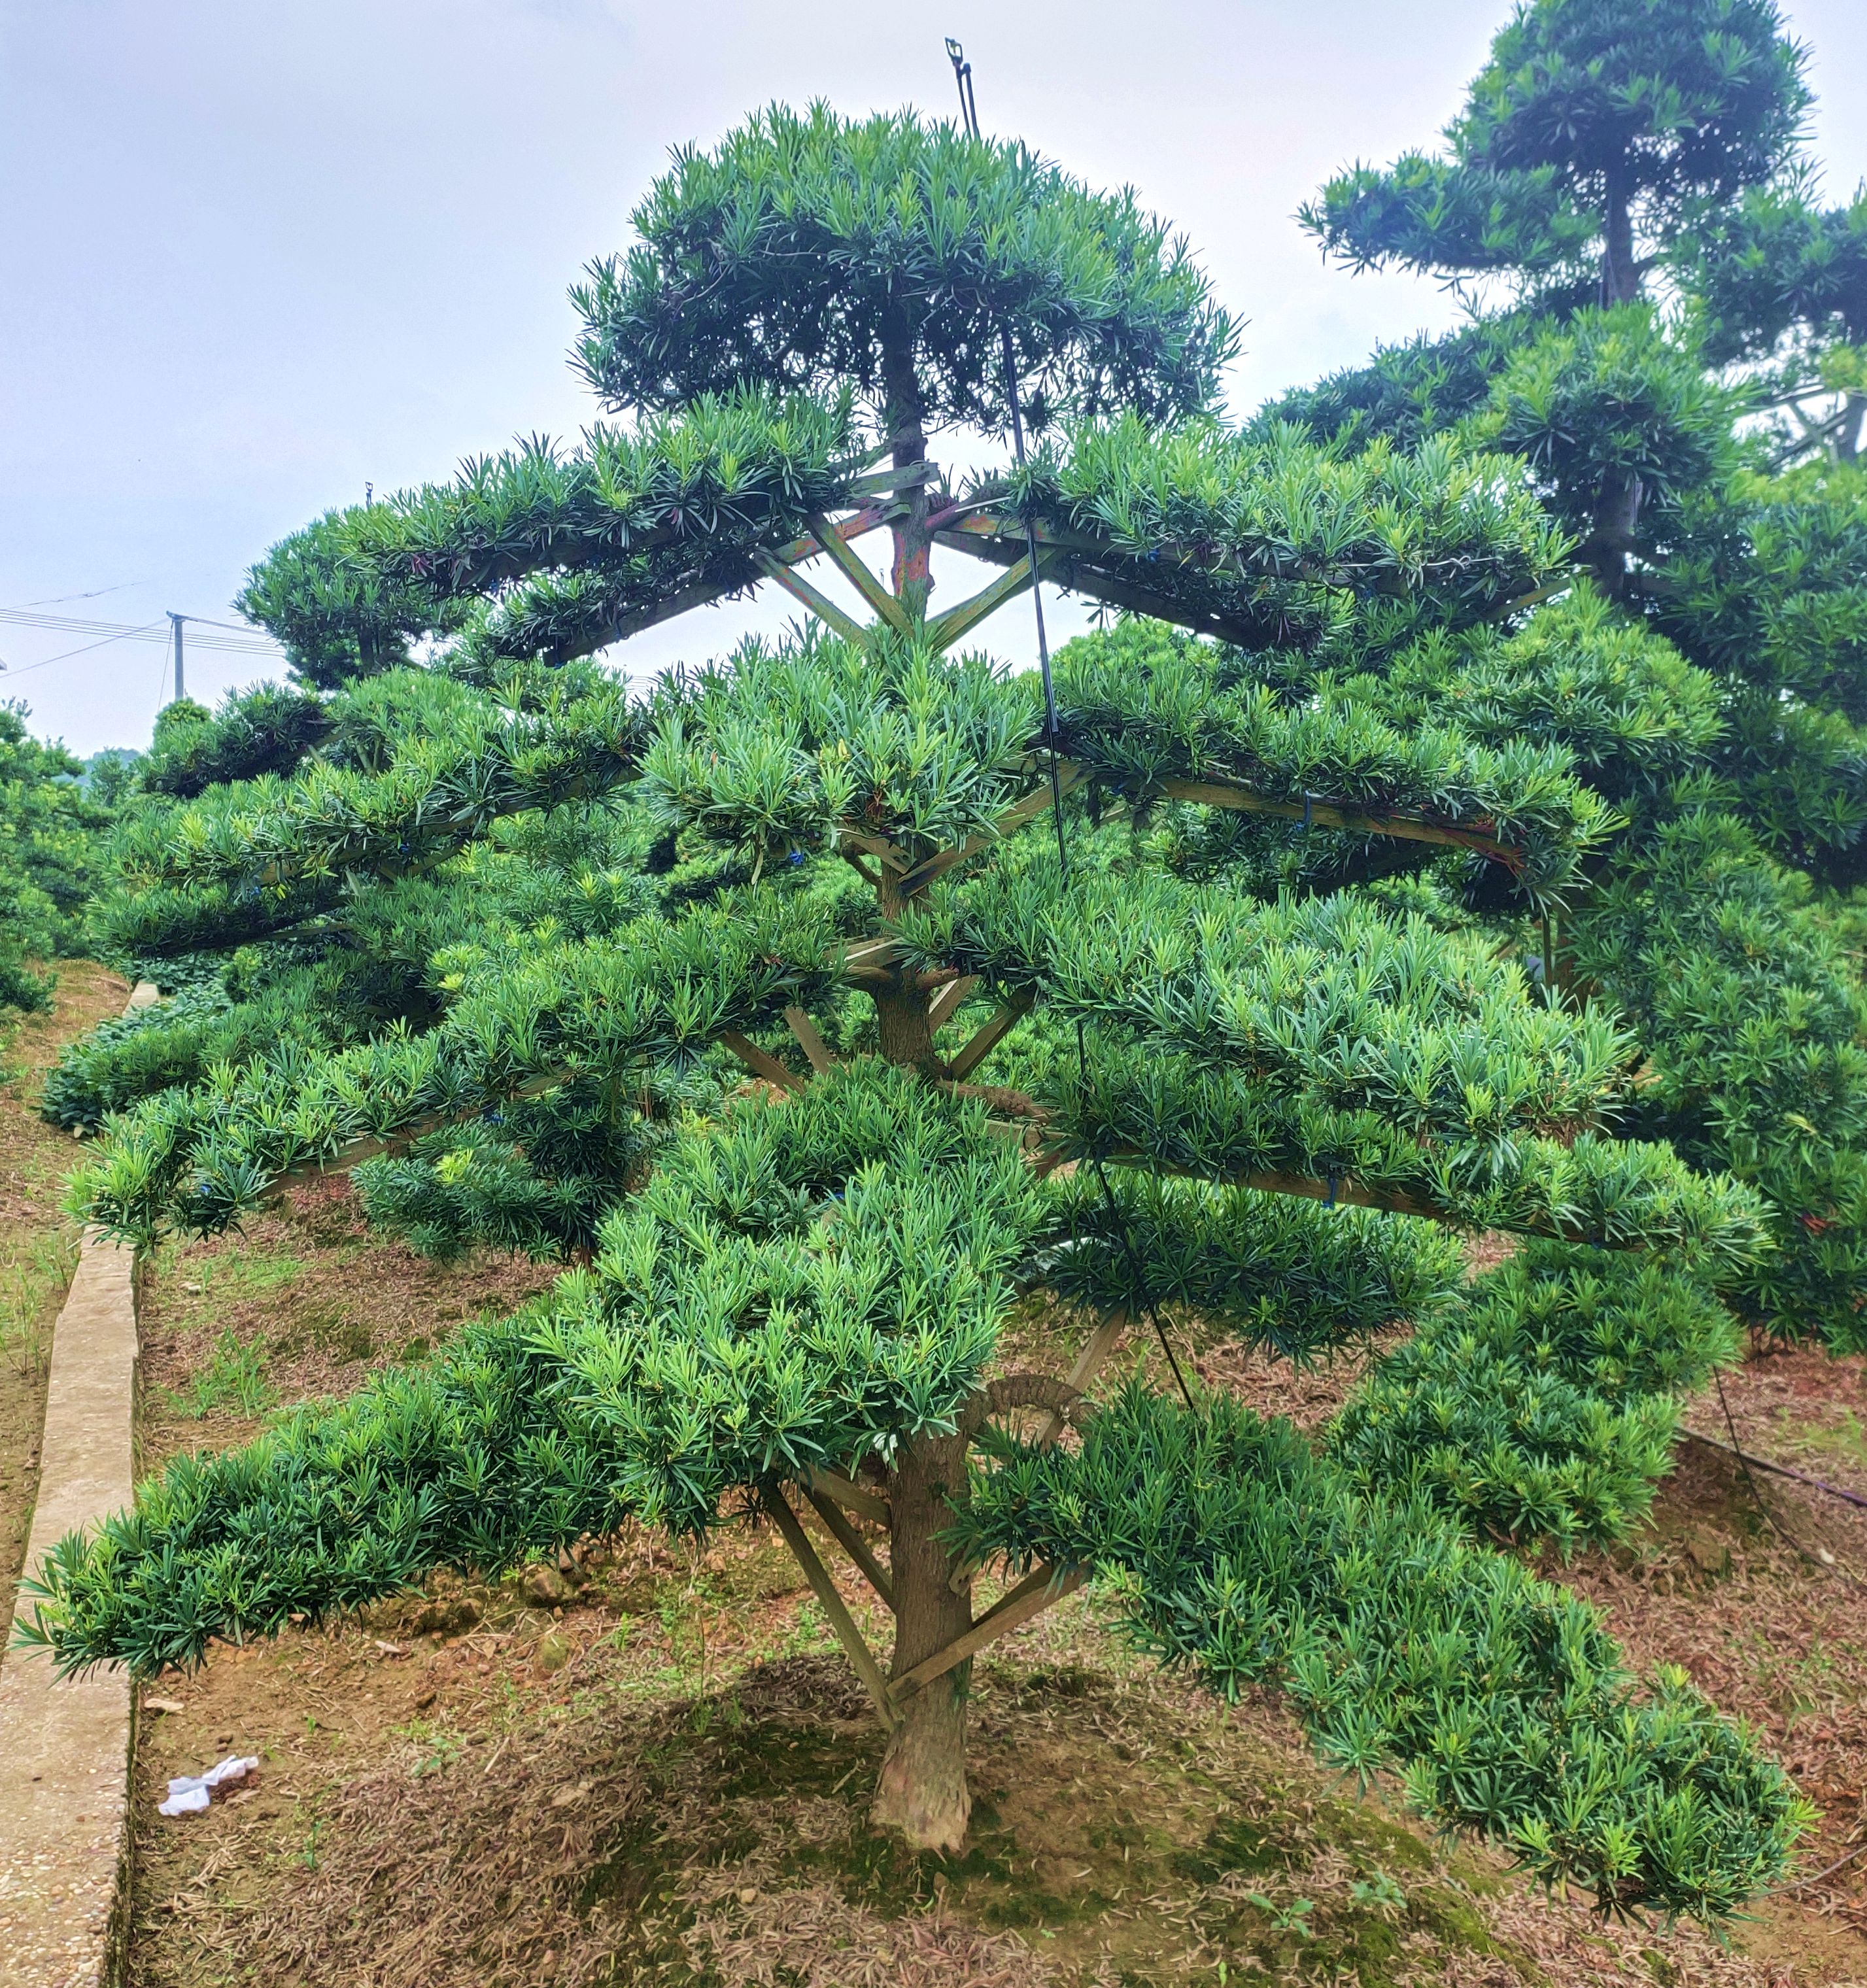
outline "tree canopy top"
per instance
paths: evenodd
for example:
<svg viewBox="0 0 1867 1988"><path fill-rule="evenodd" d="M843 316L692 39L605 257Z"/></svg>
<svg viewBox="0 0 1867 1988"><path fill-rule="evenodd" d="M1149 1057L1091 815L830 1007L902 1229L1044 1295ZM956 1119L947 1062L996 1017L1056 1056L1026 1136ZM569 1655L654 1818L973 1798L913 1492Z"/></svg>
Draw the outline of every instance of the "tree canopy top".
<svg viewBox="0 0 1867 1988"><path fill-rule="evenodd" d="M1330 252L1358 267L1395 260L1416 268L1474 272L1511 269L1538 281L1579 269L1584 250L1604 242L1611 262L1607 299L1625 300L1638 289L1632 228L1637 224L1652 240L1669 241L1703 200L1727 200L1780 171L1800 134L1809 103L1803 49L1785 35L1776 0L1525 0L1497 37L1460 113L1446 129L1449 157L1409 154L1385 170L1358 166L1332 181L1302 217Z"/></svg>
<svg viewBox="0 0 1867 1988"><path fill-rule="evenodd" d="M1007 427L1000 330L1010 331L1021 394L1033 421L1122 407L1160 420L1206 409L1235 346L1235 330L1182 240L1139 207L1131 191L1099 194L1015 141L977 140L905 111L850 121L820 103L801 113L776 104L756 114L710 152L685 148L632 216L640 245L594 264L573 298L587 319L576 363L612 409L665 410L742 387L821 392L850 384L899 423L966 423L996 433Z"/></svg>
<svg viewBox="0 0 1867 1988"><path fill-rule="evenodd" d="M1561 188L1597 205L1617 179L1623 191L1668 201L1700 194L1724 197L1770 177L1798 136L1811 98L1802 78L1804 52L1785 36L1774 0L1531 0L1495 38L1490 61L1472 83L1466 109L1448 134L1461 161L1502 171L1554 167Z"/></svg>

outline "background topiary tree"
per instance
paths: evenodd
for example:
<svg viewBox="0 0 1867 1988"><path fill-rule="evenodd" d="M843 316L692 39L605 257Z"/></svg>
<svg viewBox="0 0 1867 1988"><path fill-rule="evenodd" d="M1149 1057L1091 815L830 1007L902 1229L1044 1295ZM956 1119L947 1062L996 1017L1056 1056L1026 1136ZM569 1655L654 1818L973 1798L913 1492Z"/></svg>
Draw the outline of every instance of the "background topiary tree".
<svg viewBox="0 0 1867 1988"><path fill-rule="evenodd" d="M101 872L117 769L107 766L96 791L89 790L85 765L59 745L34 739L26 729L27 707L17 701L0 703L0 1008L36 1011L49 1006L52 982L42 965L78 949L82 942L82 915Z"/></svg>
<svg viewBox="0 0 1867 1988"><path fill-rule="evenodd" d="M1547 1238L1518 1305L1599 1315L1577 1264L1632 1247L1715 1286L1756 1256L1760 1209L1746 1189L1615 1134L1639 1050L1602 1009L1551 1001L1453 902L1402 874L1387 896L1270 891L1187 821L1271 823L1297 875L1399 847L1473 866L1520 924L1559 904L1618 824L1574 745L1507 736L1507 672L1473 729L1451 702L1372 709L1298 673L1396 677L1424 644L1489 645L1564 576L1570 543L1516 462L1449 438L1338 452L1286 428L1240 436L1210 411L1230 329L1184 248L1127 197L1097 196L1027 153L901 116L851 124L822 110L765 112L710 154L684 154L635 216L640 245L590 275L579 361L623 426L468 466L456 483L328 519L249 595L434 600L427 627L459 629L447 661L307 703L268 692L164 741L110 917L123 939L171 951L309 945L375 921L411 954L422 908L495 880L426 966L432 1014L208 1060L221 1012L159 1084L137 1079L130 1035L73 1071L73 1107L137 1090L76 1190L89 1212L134 1237L223 1227L300 1168L357 1165L376 1209L435 1245L468 1234L583 1255L547 1300L225 1457L178 1462L128 1514L53 1556L24 1631L70 1666L119 1656L144 1669L394 1590L439 1563L494 1566L631 1516L698 1535L740 1515L769 1516L795 1551L891 1734L874 1812L928 1848L963 1837L966 1678L975 1653L1094 1574L1140 1640L1224 1689L1279 1679L1330 1754L1364 1773L1394 1762L1425 1809L1505 1836L1538 1873L1588 1882L1606 1905L1722 1914L1781 1870L1804 1811L1783 1775L1676 1676L1638 1691L1589 1611L1466 1541L1423 1484L1326 1455L1218 1399L1151 1391L1120 1347L1165 1296L1219 1330L1301 1357L1463 1303L1443 1224ZM654 620L767 580L791 591L814 625L628 701L578 658ZM1033 678L960 646L1037 576L1192 632L1089 640ZM928 454L938 424L1015 430L1022 407L1040 438L996 476L955 488ZM886 1671L844 1607L800 1520L810 1507L894 1614ZM1719 1354L1698 1307L1626 1354L1648 1391ZM976 593L936 607L936 547L1000 569ZM1654 695L1636 666L1618 703L1604 664L1605 756ZM853 546L885 529L893 553L885 584ZM990 1567L1012 1584L976 1615L973 1584ZM1013 1331L1016 1300L1049 1293L1040 1324ZM528 857L560 815L577 836Z"/></svg>
<svg viewBox="0 0 1867 1988"><path fill-rule="evenodd" d="M1741 1283L1740 1310L1768 1331L1859 1345L1867 1301L1860 995L1845 898L1858 881L1867 805L1859 674L1867 622L1867 507L1854 465L1837 460L1850 432L1853 209L1818 210L1810 163L1795 147L1801 59L1771 8L1539 2L1501 33L1446 159L1355 171L1333 183L1305 218L1331 252L1353 267L1395 260L1455 276L1487 268L1511 286L1516 301L1446 339L1399 348L1264 411L1348 458L1375 441L1453 435L1523 458L1552 513L1577 536L1598 596L1556 599L1524 631L1486 633L1483 654L1441 644L1344 683L1328 664L1270 664L1277 695L1294 700L1334 681L1370 712L1457 710L1467 727L1574 745L1593 788L1629 816L1628 827L1592 856L1546 951L1558 979L1606 998L1643 1037L1653 1076L1629 1124L1754 1182L1774 1203L1774 1250ZM1578 238L1635 276L1593 292L1545 239L1572 207L1593 232ZM1630 194L1633 262L1611 254L1603 161L1615 161ZM1475 238L1459 218L1493 171L1510 189ZM1544 148L1538 156L1490 149L1522 113Z"/></svg>

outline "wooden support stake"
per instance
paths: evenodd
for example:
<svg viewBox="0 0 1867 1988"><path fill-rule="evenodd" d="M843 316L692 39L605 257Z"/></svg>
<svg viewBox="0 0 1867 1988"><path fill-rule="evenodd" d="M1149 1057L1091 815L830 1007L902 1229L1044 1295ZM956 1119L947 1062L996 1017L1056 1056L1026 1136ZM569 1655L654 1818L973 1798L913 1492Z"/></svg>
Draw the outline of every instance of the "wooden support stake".
<svg viewBox="0 0 1867 1988"><path fill-rule="evenodd" d="M901 951L899 942L893 938L883 938L848 946L842 955L842 965L844 974L855 979L874 979L888 977Z"/></svg>
<svg viewBox="0 0 1867 1988"><path fill-rule="evenodd" d="M851 499L884 495L939 482L942 473L940 464L929 460L924 460L900 468L886 467L868 472L854 478L847 487L847 494ZM892 445L884 445L884 453Z"/></svg>
<svg viewBox="0 0 1867 1988"><path fill-rule="evenodd" d="M929 1033L936 1033L963 1002L979 982L977 975L962 975L938 990L928 1007Z"/></svg>
<svg viewBox="0 0 1867 1988"><path fill-rule="evenodd" d="M881 620L903 635L911 632L912 624L908 611L847 543L822 518L813 516L810 520L820 545Z"/></svg>
<svg viewBox="0 0 1867 1988"><path fill-rule="evenodd" d="M983 589L927 624L928 645L937 652L949 648L992 613L1030 587L1031 568L1028 553Z"/></svg>
<svg viewBox="0 0 1867 1988"><path fill-rule="evenodd" d="M1521 864L1521 853L1495 837L1476 831L1426 822L1420 819L1355 810L1318 800L1294 803L1268 799L1243 786L1223 780L1168 778L1158 782L1159 790L1169 798L1296 820L1307 820L1317 826L1470 850L1515 869Z"/></svg>
<svg viewBox="0 0 1867 1988"><path fill-rule="evenodd" d="M772 1055L736 1031L725 1031L718 1038L721 1043L756 1074L790 1094L800 1093L807 1080L798 1077Z"/></svg>
<svg viewBox="0 0 1867 1988"><path fill-rule="evenodd" d="M627 613L612 622L601 639L602 643L619 641L699 607L744 590L748 583L742 578L699 581L651 605ZM846 543L881 527L888 522L888 512L871 505L835 527L835 536ZM818 555L824 550L814 537L806 536L776 548L772 556L786 567Z"/></svg>
<svg viewBox="0 0 1867 1988"><path fill-rule="evenodd" d="M1044 560L1046 576L1064 590L1161 619L1193 632L1206 634L1247 648L1262 648L1280 640L1284 617L1269 614L1257 623L1229 618L1217 612L1203 611L1118 575L1086 553L1064 552ZM1021 526L1016 540L980 534L972 528L976 520L966 517L935 532L937 544L1000 566L1011 566L1023 554ZM1107 557L1123 556L1111 550Z"/></svg>
<svg viewBox="0 0 1867 1988"><path fill-rule="evenodd" d="M1087 1575L1082 1569L1060 1575L1057 1568L1047 1565L1035 1570L1011 1589L966 1633L895 1680L891 1688L891 1701L895 1706L995 1641L1023 1625L1083 1584Z"/></svg>
<svg viewBox="0 0 1867 1988"><path fill-rule="evenodd" d="M949 1080L955 1083L963 1082L1018 1021L1031 1009L1034 996L1022 996L1001 1006L993 1016L976 1031L947 1066Z"/></svg>
<svg viewBox="0 0 1867 1988"><path fill-rule="evenodd" d="M799 1006L790 1006L785 1010L785 1019L794 1038L797 1040L813 1071L820 1075L835 1067L835 1062L810 1017Z"/></svg>
<svg viewBox="0 0 1867 1988"><path fill-rule="evenodd" d="M840 823L837 830L837 847L853 848L873 856L898 877L905 877L914 867L912 860L887 837L870 834Z"/></svg>
<svg viewBox="0 0 1867 1988"><path fill-rule="evenodd" d="M939 853L908 872L901 879L900 890L904 898L924 889L949 869L992 847L1025 826L1051 805L1051 795L1047 773L1043 783L999 815L987 832L969 837L956 847ZM1058 765L1058 791L1066 795L1088 776L1087 769L1065 759Z"/></svg>
<svg viewBox="0 0 1867 1988"><path fill-rule="evenodd" d="M1083 1346L1067 1378L1067 1384L1078 1394L1082 1394L1115 1349L1129 1322L1126 1309L1118 1306L1105 1312ZM1065 1425L1065 1417L1054 1410L1047 1415L1036 1437L1037 1446L1045 1449L1054 1442Z"/></svg>
<svg viewBox="0 0 1867 1988"><path fill-rule="evenodd" d="M891 1522L891 1508L885 1497L858 1485L838 1473L820 1469L809 1472L807 1480L808 1488L832 1499L872 1523L887 1526Z"/></svg>
<svg viewBox="0 0 1867 1988"><path fill-rule="evenodd" d="M804 1493L820 1519L848 1554L885 1604L893 1611L895 1606L891 1581L888 1572L837 1506L831 1500L807 1486Z"/></svg>
<svg viewBox="0 0 1867 1988"><path fill-rule="evenodd" d="M870 1692L884 1727L891 1732L899 1719L887 1680L780 1486L772 1486L769 1499L771 1513L834 1629L861 1682Z"/></svg>
<svg viewBox="0 0 1867 1988"><path fill-rule="evenodd" d="M840 636L858 646L867 644L868 631L814 587L762 548L753 555L755 562L767 577L774 580Z"/></svg>
<svg viewBox="0 0 1867 1988"><path fill-rule="evenodd" d="M886 525L893 514L893 507L868 504L834 527L834 536L849 542ZM820 555L824 548L814 535L807 534L774 549L773 556L787 566Z"/></svg>

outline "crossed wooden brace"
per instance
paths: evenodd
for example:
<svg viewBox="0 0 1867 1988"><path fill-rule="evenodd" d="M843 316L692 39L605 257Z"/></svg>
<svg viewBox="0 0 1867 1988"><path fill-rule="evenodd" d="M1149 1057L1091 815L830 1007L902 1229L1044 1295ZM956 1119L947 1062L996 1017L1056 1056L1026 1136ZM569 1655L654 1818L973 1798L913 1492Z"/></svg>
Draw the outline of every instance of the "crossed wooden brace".
<svg viewBox="0 0 1867 1988"><path fill-rule="evenodd" d="M908 1698L1074 1591L1087 1579L1087 1570L1041 1564L1015 1584L962 1635L898 1676L888 1679L851 1614L781 1485L766 1486L766 1506L796 1559L885 1728L892 1731ZM961 1421L960 1433L973 1434L991 1418L1019 1408L1040 1408L1046 1412L1036 1439L1040 1448L1050 1445L1081 1408L1085 1388L1116 1348L1129 1320L1125 1309L1116 1307L1102 1313L1064 1380L1036 1374L1014 1375L993 1383L974 1398ZM817 1469L801 1485L804 1497L890 1610L895 1606L891 1576L847 1514L885 1526L890 1514L885 1495L834 1472ZM959 1569L955 1580L969 1578L972 1568Z"/></svg>

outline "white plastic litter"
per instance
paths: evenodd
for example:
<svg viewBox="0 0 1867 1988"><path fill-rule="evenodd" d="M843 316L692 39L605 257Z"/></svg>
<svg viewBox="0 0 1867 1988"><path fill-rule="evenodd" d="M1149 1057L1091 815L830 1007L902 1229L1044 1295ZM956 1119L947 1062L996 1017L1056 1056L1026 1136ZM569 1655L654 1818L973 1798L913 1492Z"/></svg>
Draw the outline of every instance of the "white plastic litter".
<svg viewBox="0 0 1867 1988"><path fill-rule="evenodd" d="M211 1790L225 1783L242 1781L260 1765L257 1756L229 1756L200 1776L171 1778L168 1783L168 1798L158 1805L158 1814L167 1817L200 1812L209 1807Z"/></svg>

